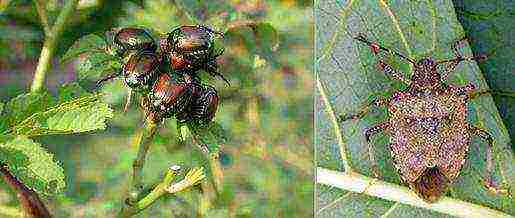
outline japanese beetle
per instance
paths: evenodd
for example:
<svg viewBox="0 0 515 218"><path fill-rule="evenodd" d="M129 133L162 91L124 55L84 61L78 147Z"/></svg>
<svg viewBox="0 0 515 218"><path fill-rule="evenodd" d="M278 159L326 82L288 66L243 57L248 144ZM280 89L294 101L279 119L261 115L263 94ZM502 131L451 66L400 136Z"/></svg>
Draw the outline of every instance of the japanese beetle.
<svg viewBox="0 0 515 218"><path fill-rule="evenodd" d="M207 87L203 87L201 94L194 101L191 107L190 111L190 115L191 119L197 121L205 123L211 122L214 117L215 113L216 113L219 102L219 97L214 87L210 86L205 86Z"/></svg>
<svg viewBox="0 0 515 218"><path fill-rule="evenodd" d="M173 116L180 122L186 122L193 121L201 123L206 123L212 120L216 112L219 102L219 98L214 87L208 86L204 87L198 83L186 80L187 81L181 81L167 74L161 74L154 85L143 105L146 110L152 114L154 120L159 121L165 118L169 118Z"/></svg>
<svg viewBox="0 0 515 218"><path fill-rule="evenodd" d="M107 76L103 78L97 82L97 87L103 82L112 79L121 75L123 75L125 83L128 87L139 92L144 91L149 91L157 77L160 73L159 68L160 63L158 57L153 53L145 51L141 51L130 56L127 62L123 65L122 69L118 72Z"/></svg>
<svg viewBox="0 0 515 218"><path fill-rule="evenodd" d="M145 29L128 27L122 29L117 32L113 39L113 47L115 48L115 52L117 56L122 57L128 54L128 52L141 51L155 52L157 48L156 42L150 34Z"/></svg>
<svg viewBox="0 0 515 218"><path fill-rule="evenodd" d="M193 95L200 92L200 87L190 84L196 84L194 83L188 83L179 81L167 74L161 74L153 86L148 98L149 102L148 110L156 115L156 120L160 120L164 118L168 118L174 116L179 120L186 119L189 107L193 99Z"/></svg>
<svg viewBox="0 0 515 218"><path fill-rule="evenodd" d="M217 57L223 54L223 50L216 52L214 40L215 40L215 35L224 35L221 33L201 25L191 26L179 26L167 34L167 38L161 42L161 50L168 58L169 63L172 69L183 74L194 74L199 70L203 70L214 76L219 76L229 85L229 81L223 77L224 76L217 71L218 66L216 61Z"/></svg>

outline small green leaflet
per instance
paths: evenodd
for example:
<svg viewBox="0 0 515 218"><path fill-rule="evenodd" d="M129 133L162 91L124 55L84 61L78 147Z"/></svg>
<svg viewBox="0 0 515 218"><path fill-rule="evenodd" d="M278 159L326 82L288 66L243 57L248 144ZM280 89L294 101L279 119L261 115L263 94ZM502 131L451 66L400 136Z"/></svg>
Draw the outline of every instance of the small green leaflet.
<svg viewBox="0 0 515 218"><path fill-rule="evenodd" d="M55 162L52 154L47 152L41 145L24 136L10 137L12 136L0 136L0 162L7 165L11 172L28 187L40 194L47 196L54 195L62 192L65 186L64 175L63 169Z"/></svg>
<svg viewBox="0 0 515 218"><path fill-rule="evenodd" d="M5 131L14 126L18 123L30 116L34 113L41 111L43 111L54 104L54 101L51 95L47 92L43 91L44 92L28 93L22 94L12 99L5 105L0 118L0 131Z"/></svg>
<svg viewBox="0 0 515 218"><path fill-rule="evenodd" d="M17 125L13 129L14 133L18 135L25 135L29 136L55 134L67 134L84 132L102 129L105 129L106 125L106 120L113 117L113 113L107 104L100 101L100 95L89 95L84 97L79 98L62 103L43 112L39 112L34 114Z"/></svg>
<svg viewBox="0 0 515 218"><path fill-rule="evenodd" d="M77 58L78 61L76 66L79 80L90 79L97 79L108 73L111 73L120 69L121 65L120 60L109 52L109 46L104 38L96 34L89 34L76 41L74 45L69 48L65 55L61 58L61 62L64 63L72 59Z"/></svg>

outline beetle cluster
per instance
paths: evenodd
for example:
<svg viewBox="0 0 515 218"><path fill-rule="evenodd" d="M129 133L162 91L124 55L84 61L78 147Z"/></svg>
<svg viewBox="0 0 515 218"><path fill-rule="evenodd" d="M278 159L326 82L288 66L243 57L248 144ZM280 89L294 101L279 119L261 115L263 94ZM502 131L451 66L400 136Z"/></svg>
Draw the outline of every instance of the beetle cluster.
<svg viewBox="0 0 515 218"><path fill-rule="evenodd" d="M159 47L149 31L139 28L124 28L116 32L113 37L111 48L113 54L122 59L124 63L121 70L98 80L97 87L103 82L120 76L124 78L124 82L130 89L126 107L130 102L131 91L134 91L143 95L141 104L149 117L156 121L160 121L165 118L175 117L180 122L196 121L202 123L211 122L216 112L219 101L219 97L214 87L200 82L199 71L205 71L212 75L221 77L225 82L229 83L217 70L217 57L221 55L223 51L216 52L214 41L217 35L223 34L204 26L181 26L174 29L160 40Z"/></svg>

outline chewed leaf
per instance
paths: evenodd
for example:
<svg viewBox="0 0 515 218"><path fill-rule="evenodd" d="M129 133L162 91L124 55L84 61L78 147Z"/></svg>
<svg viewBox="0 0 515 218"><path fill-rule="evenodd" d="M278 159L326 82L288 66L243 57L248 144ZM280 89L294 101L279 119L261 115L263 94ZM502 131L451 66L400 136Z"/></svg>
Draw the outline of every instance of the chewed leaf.
<svg viewBox="0 0 515 218"><path fill-rule="evenodd" d="M218 152L221 146L226 143L227 139L227 134L221 125L215 122L213 122L204 125L200 125L188 123L187 125L194 139L199 145L202 148L207 146L210 153L214 153Z"/></svg>
<svg viewBox="0 0 515 218"><path fill-rule="evenodd" d="M61 59L62 64L63 63L68 61L71 59L79 57L79 55L86 53L105 53L107 50L107 45L105 39L100 36L96 34L90 34L81 38L74 43L63 56Z"/></svg>
<svg viewBox="0 0 515 218"><path fill-rule="evenodd" d="M62 64L72 59L77 59L77 72L79 80L90 79L97 79L106 74L119 70L121 65L120 60L110 52L109 45L103 37L96 34L89 34L76 41L74 45L70 47L66 53L61 59Z"/></svg>
<svg viewBox="0 0 515 218"><path fill-rule="evenodd" d="M43 112L36 113L14 127L14 133L21 135L27 135L32 136L37 135L60 134L70 134L105 129L107 120L113 117L112 109L105 103L101 101L99 95L86 95L86 96L65 102L51 108Z"/></svg>
<svg viewBox="0 0 515 218"><path fill-rule="evenodd" d="M11 137L7 136L2 136L0 140L0 162L7 165L10 171L28 187L40 194L48 196L57 194L62 192L65 186L64 175L63 169L54 159L52 154L48 152L39 144L24 136Z"/></svg>
<svg viewBox="0 0 515 218"><path fill-rule="evenodd" d="M0 131L5 131L22 121L34 113L46 110L46 109L54 104L53 98L48 92L42 91L43 92L29 93L22 94L12 99L5 105L0 117Z"/></svg>

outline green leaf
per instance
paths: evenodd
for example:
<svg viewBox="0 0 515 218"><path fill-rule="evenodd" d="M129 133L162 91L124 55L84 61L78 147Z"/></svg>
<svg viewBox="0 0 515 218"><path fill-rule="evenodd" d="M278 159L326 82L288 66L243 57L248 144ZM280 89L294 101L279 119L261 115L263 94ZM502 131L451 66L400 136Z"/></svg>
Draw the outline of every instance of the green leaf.
<svg viewBox="0 0 515 218"><path fill-rule="evenodd" d="M79 80L94 79L98 79L108 73L113 73L121 69L121 64L119 59L115 55L110 54L109 45L103 37L96 34L89 34L79 39L72 45L61 59L62 63L69 61L69 60L77 58L77 72Z"/></svg>
<svg viewBox="0 0 515 218"><path fill-rule="evenodd" d="M10 137L6 136L2 136L0 140L0 161L8 166L10 171L28 187L40 194L48 196L57 194L62 192L65 186L64 175L63 169L59 165L54 159L52 154L48 152L39 144L24 136Z"/></svg>
<svg viewBox="0 0 515 218"><path fill-rule="evenodd" d="M100 36L96 34L91 34L84 36L76 41L61 58L61 63L65 63L71 59L79 57L81 54L90 53L106 53L108 45L107 44L103 37Z"/></svg>
<svg viewBox="0 0 515 218"><path fill-rule="evenodd" d="M5 131L14 126L18 123L30 116L34 113L46 110L49 107L54 104L52 97L48 92L42 91L43 92L32 93L28 93L22 94L12 99L5 105L2 113L0 119L0 131Z"/></svg>
<svg viewBox="0 0 515 218"><path fill-rule="evenodd" d="M72 100L72 99L80 97L88 94L88 92L77 83L73 82L74 83L68 83L61 86L58 91L59 95L59 102L63 102Z"/></svg>
<svg viewBox="0 0 515 218"><path fill-rule="evenodd" d="M483 1L463 0L454 1L457 15L467 34L471 39L471 45L472 51L476 54L487 54L488 58L484 61L480 62L479 65L488 83L489 87L493 90L500 90L515 93L515 84L513 80L515 65L513 58L515 55L515 51L512 46L515 42L512 32L515 27L513 20L513 1L505 0ZM505 123L512 139L515 139L515 108L515 98L506 96L494 95L494 100ZM512 142L512 150L515 150L515 144Z"/></svg>
<svg viewBox="0 0 515 218"><path fill-rule="evenodd" d="M107 74L112 74L121 69L121 65L118 59L114 56L110 55L106 53L89 53L83 57L79 58L77 64L77 72L79 80L89 80L94 79L94 80L98 79Z"/></svg>
<svg viewBox="0 0 515 218"><path fill-rule="evenodd" d="M221 146L226 143L227 139L226 132L221 125L215 122L211 122L208 124L201 125L190 123L188 123L187 126L195 141L202 147L207 147L210 153L214 153L218 152Z"/></svg>
<svg viewBox="0 0 515 218"><path fill-rule="evenodd" d="M113 117L112 109L107 104L102 102L99 95L89 95L64 102L45 111L36 113L31 116L19 124L14 129L16 134L32 136L37 135L60 134L68 134L85 132L105 129L107 120Z"/></svg>
<svg viewBox="0 0 515 218"><path fill-rule="evenodd" d="M412 58L418 59L429 56L438 60L452 58L451 44L464 35L463 30L457 20L451 1L413 1L400 4L383 1L318 1L315 6L316 25L315 66L317 74L315 98L315 126L316 166L339 171L350 171L370 176L371 170L364 130L387 119L386 108L374 109L362 119L340 123L335 119L339 115L355 112L363 105L370 102L366 100L382 92L391 97L394 91L404 88L403 84L388 77L378 70L376 66L378 59L367 46L352 39L359 33L363 33L371 40L398 51ZM338 215L353 216L392 216L410 211L410 214L445 216L446 215L423 209L326 186L319 186L321 191L317 192L317 215L321 217ZM450 188L449 196L488 208L493 208L511 214L515 213L511 199L505 195L490 195L480 182L485 175L485 150L486 142L474 137L471 143L467 161L462 170L461 175ZM469 122L484 128L494 136L495 180L502 182L504 186L513 190L514 173L513 166L513 155L509 148L510 139L491 97L481 97L471 101L469 105ZM372 138L376 159L385 180L390 183L402 184L392 162L389 150L387 149L388 137L382 133ZM471 82L481 89L488 89L476 63L466 62L460 64L446 82L451 84L461 86ZM409 65L392 56L386 56L386 62L392 63L393 67L402 70L409 77L411 70ZM471 55L470 48L466 46L460 50L466 55Z"/></svg>

